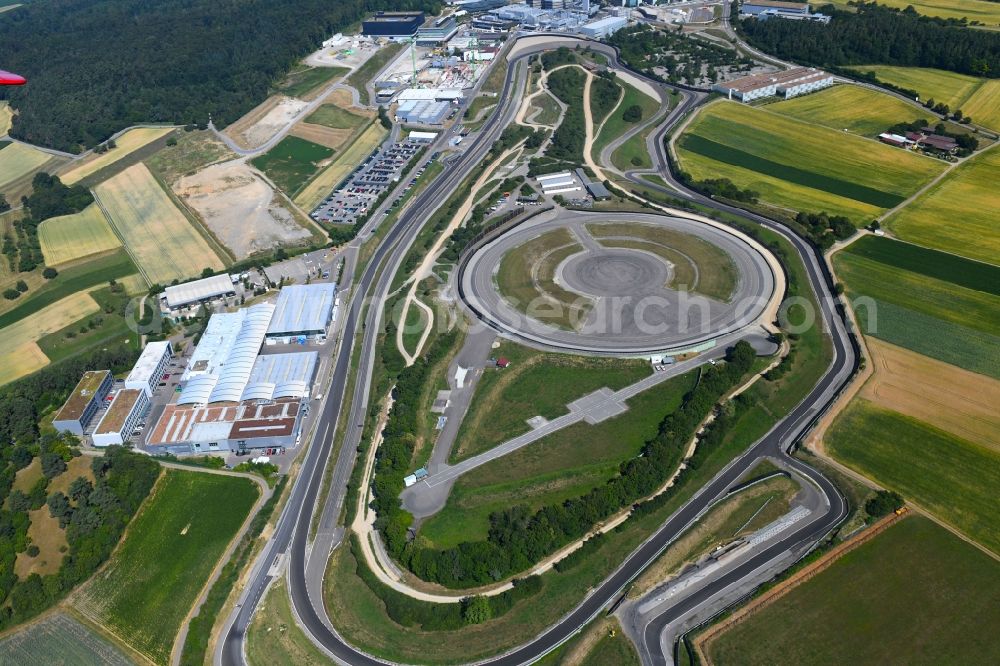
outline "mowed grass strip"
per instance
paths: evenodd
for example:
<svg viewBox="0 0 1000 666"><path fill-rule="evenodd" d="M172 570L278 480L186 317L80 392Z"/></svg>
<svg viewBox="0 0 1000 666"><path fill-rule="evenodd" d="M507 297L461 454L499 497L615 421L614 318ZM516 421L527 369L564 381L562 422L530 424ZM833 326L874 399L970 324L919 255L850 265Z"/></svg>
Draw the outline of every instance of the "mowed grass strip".
<svg viewBox="0 0 1000 666"><path fill-rule="evenodd" d="M290 196L294 196L334 153L333 149L295 136L286 136L276 145L263 155L252 159L251 163L266 174L277 186Z"/></svg>
<svg viewBox="0 0 1000 666"><path fill-rule="evenodd" d="M658 226L639 224L587 224L587 231L604 245L610 245L616 237L638 239L667 250L659 255L676 267L669 286L674 289L684 288L718 300L726 302L730 299L738 281L738 272L732 257L720 248L696 236Z"/></svg>
<svg viewBox="0 0 1000 666"><path fill-rule="evenodd" d="M952 254L884 237L865 234L845 248L844 252L908 271L945 281L964 287L1000 296L1000 266L972 260Z"/></svg>
<svg viewBox="0 0 1000 666"><path fill-rule="evenodd" d="M710 659L717 664L808 664L819 666L849 664L986 664L1000 661L1000 643L995 638L1000 631L997 610L1000 569L995 560L924 517L910 516L836 561L833 565L719 636L707 646Z"/></svg>
<svg viewBox="0 0 1000 666"><path fill-rule="evenodd" d="M555 271L562 261L573 254L584 251L582 247L565 228L558 228L531 239L511 250L502 258L495 278L500 293L512 307L548 325L573 331L582 323L593 304L592 300L563 288L554 282Z"/></svg>
<svg viewBox="0 0 1000 666"><path fill-rule="evenodd" d="M422 525L419 535L440 547L450 547L462 542L486 537L490 526L489 514L514 505L527 505L533 510L579 496L606 482L617 474L620 463L637 455L646 441L654 437L663 418L679 406L684 395L693 387L697 372L690 372L661 383L628 400L629 411L598 424L577 423L551 434L516 451L468 472L457 481L444 508ZM492 404L506 404L503 398Z"/></svg>
<svg viewBox="0 0 1000 666"><path fill-rule="evenodd" d="M186 217L176 206L144 164L138 163L95 187L94 193L107 214L113 227L149 283L169 284L174 279L185 279L199 276L206 267L215 270L224 268L224 263Z"/></svg>
<svg viewBox="0 0 1000 666"><path fill-rule="evenodd" d="M1000 208L1000 191L996 188L1000 180L1000 150L992 149L976 155L953 170L914 201L890 217L887 222L890 229L902 239L992 264L1000 264L1000 227L997 223L997 212Z"/></svg>
<svg viewBox="0 0 1000 666"><path fill-rule="evenodd" d="M730 177L739 185L753 187L757 172L773 180L784 181L808 200L812 200L811 192L824 192L839 198L866 204L868 208L883 209L896 205L945 168L942 162L889 147L880 143L741 104L722 101L703 108L679 141L681 164L697 178ZM762 198L771 203L812 211L824 208L819 202L804 207L802 199L790 200L775 192L761 190ZM739 170L731 174L718 172L713 165L727 165ZM701 156L691 164L690 155Z"/></svg>
<svg viewBox="0 0 1000 666"><path fill-rule="evenodd" d="M766 110L807 122L820 125L839 131L846 131L866 137L875 137L890 127L900 122L909 122L918 117L930 117L929 113L918 106L905 102L894 96L856 85L845 84L807 95L767 105Z"/></svg>
<svg viewBox="0 0 1000 666"><path fill-rule="evenodd" d="M85 158L76 166L61 176L61 180L68 185L74 184L108 166L126 157L133 152L146 145L174 131L173 127L159 127L157 128L137 128L129 130L115 140L117 147L109 150L103 154L93 153L89 157Z"/></svg>
<svg viewBox="0 0 1000 666"><path fill-rule="evenodd" d="M944 103L952 110L960 109L976 123L995 130L1000 130L1000 104L996 104L1000 91L1000 81L929 68L871 65L853 67L855 70L874 74L881 81L906 89L916 91L922 101L934 100L935 103Z"/></svg>
<svg viewBox="0 0 1000 666"><path fill-rule="evenodd" d="M87 256L121 247L121 242L114 233L99 206L95 202L79 213L47 219L38 226L38 236L46 266L55 266Z"/></svg>
<svg viewBox="0 0 1000 666"><path fill-rule="evenodd" d="M507 368L484 371L457 436L451 460L457 461L490 449L507 440L529 431L526 420L539 415L551 420L568 412L568 403L603 387L618 391L652 373L647 362L633 359L614 359L543 352L509 342L503 342L493 353L494 357L505 357L511 362ZM502 410L495 409L498 404L505 405Z"/></svg>
<svg viewBox="0 0 1000 666"><path fill-rule="evenodd" d="M247 479L214 474L167 469L139 514L130 525L126 536L109 563L88 585L75 603L86 614L106 626L131 647L159 664L168 663L172 645L183 621L219 559L247 516L259 493L258 486Z"/></svg>
<svg viewBox="0 0 1000 666"><path fill-rule="evenodd" d="M341 152L333 162L316 175L293 199L296 204L308 212L314 208L340 184L348 174L352 171L384 140L388 133L380 123L372 123L353 143Z"/></svg>
<svg viewBox="0 0 1000 666"><path fill-rule="evenodd" d="M305 122L320 125L334 129L347 129L352 130L358 128L369 120L369 117L358 114L333 104L323 104L311 114L305 118Z"/></svg>
<svg viewBox="0 0 1000 666"><path fill-rule="evenodd" d="M996 490L1000 485L1000 453L955 436L922 421L881 408L864 399L855 399L836 420L826 438L827 449L835 458L916 502L992 551L1000 555L1000 515L996 510Z"/></svg>

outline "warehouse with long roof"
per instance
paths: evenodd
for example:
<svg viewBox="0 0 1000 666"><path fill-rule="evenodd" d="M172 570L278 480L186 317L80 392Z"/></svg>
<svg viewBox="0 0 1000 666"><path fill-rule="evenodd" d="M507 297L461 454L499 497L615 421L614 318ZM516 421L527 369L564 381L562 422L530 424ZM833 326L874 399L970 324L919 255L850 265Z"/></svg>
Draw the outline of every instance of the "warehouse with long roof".
<svg viewBox="0 0 1000 666"><path fill-rule="evenodd" d="M324 339L333 319L336 302L336 285L332 283L316 283L305 285L292 285L284 287L280 293L266 334L267 340L279 342L289 342L299 338L307 338Z"/></svg>

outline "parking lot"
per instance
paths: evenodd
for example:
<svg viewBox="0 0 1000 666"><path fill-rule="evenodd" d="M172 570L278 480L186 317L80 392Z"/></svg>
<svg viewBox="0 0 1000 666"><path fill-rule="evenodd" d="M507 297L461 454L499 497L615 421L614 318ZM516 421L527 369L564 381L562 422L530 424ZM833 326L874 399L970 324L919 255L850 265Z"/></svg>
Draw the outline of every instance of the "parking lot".
<svg viewBox="0 0 1000 666"><path fill-rule="evenodd" d="M424 144L413 140L406 140L375 151L335 190L310 214L313 219L324 223L352 225L372 207L381 195L395 185L401 178L408 165ZM423 170L413 175L406 189L408 191Z"/></svg>

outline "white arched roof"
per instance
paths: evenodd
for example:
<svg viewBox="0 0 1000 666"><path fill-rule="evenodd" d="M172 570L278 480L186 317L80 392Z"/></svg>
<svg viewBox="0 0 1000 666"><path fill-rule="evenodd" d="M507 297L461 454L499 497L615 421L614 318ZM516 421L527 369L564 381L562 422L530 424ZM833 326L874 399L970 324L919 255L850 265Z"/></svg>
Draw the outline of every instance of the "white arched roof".
<svg viewBox="0 0 1000 666"><path fill-rule="evenodd" d="M265 355L258 357L242 395L242 400L273 400L283 398L303 398L308 397L318 357L317 352L297 352L293 353Z"/></svg>

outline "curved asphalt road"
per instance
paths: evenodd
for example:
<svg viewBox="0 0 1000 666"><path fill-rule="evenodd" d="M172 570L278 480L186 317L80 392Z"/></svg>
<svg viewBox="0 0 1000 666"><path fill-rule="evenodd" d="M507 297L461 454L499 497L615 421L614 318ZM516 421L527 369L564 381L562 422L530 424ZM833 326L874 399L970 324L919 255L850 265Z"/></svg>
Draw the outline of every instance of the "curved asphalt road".
<svg viewBox="0 0 1000 666"><path fill-rule="evenodd" d="M525 49L518 51L508 70L499 108L456 164L421 193L381 243L354 291L344 329L345 348L338 355L329 394L312 445L272 538L255 567L215 658L216 663L231 665L244 664L243 639L253 613L271 577L267 570L277 555L289 551L289 577L294 611L305 630L333 657L345 663L371 665L383 663L349 645L331 629L322 606L322 576L307 576L307 540L311 518L333 442L332 438L347 381L352 344L362 314L363 298L376 283L375 297L383 296L394 270L431 212L461 181L462 176L484 156L516 109L514 87L523 85ZM804 260L811 284L821 298L821 319L831 333L835 357L830 369L806 398L758 443L722 471L679 510L611 575L558 623L528 643L486 663L507 665L533 662L569 638L617 598L626 585L646 567L690 523L763 454L784 454L810 427L843 388L856 366L856 346L844 323L843 312L832 306L832 283L815 251L804 241L765 219L735 211L788 237ZM691 600L692 604L712 598L727 587L729 576L746 575L750 564L760 564L771 550L815 542L840 522L845 510L844 500L822 475L795 459L788 462L818 483L830 499L830 512L703 588ZM360 435L357 417L366 408L355 400L347 433L334 472L328 507L339 507L355 454L354 444ZM358 390L366 396L369 377L364 368L374 351L380 308L370 308L366 321ZM717 208L729 208L685 191L683 196ZM588 41L590 46L618 59L613 47ZM656 133L658 146L671 125L669 121ZM669 622L677 609L673 609L656 621ZM534 52L547 48L540 43ZM326 553L318 553L325 563Z"/></svg>

